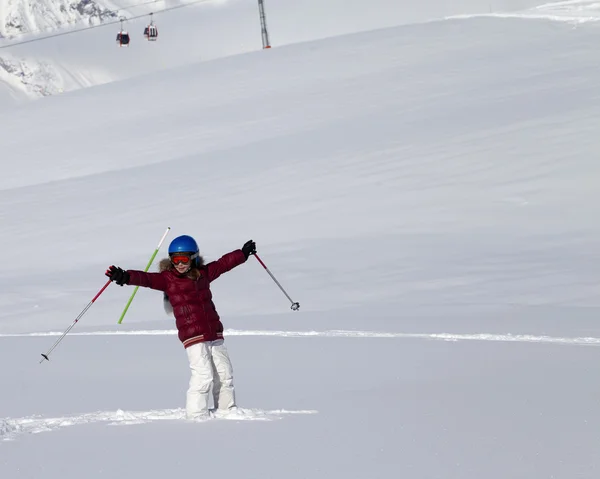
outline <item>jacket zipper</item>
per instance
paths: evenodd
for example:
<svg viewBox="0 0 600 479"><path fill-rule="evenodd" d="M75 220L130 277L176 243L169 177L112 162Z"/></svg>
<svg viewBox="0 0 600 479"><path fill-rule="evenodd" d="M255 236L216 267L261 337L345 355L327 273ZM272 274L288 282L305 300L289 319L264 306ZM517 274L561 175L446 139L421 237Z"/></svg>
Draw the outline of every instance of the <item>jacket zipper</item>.
<svg viewBox="0 0 600 479"><path fill-rule="evenodd" d="M202 300L202 304L203 314L207 327L208 331L208 333L207 337L212 338L212 329L211 322L207 314L206 313L206 302ZM199 289L198 287L199 281L202 277L201 275L196 281L195 288L198 295L199 300L200 298Z"/></svg>

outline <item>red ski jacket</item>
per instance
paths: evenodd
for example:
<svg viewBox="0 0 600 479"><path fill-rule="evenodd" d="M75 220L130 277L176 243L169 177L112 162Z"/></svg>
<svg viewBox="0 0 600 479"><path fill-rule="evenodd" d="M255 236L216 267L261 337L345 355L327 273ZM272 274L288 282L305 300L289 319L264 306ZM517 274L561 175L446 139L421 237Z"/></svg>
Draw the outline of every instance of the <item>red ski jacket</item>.
<svg viewBox="0 0 600 479"><path fill-rule="evenodd" d="M128 270L130 277L128 284L163 291L168 295L169 300L172 305L178 331L178 336L185 348L197 343L207 341L212 341L223 338L223 326L212 299L212 295L209 284L222 274L245 262L246 258L241 250L237 250L223 256L218 260L199 267L199 277L195 280L186 275L181 275L171 267L158 273L147 273L136 270Z"/></svg>

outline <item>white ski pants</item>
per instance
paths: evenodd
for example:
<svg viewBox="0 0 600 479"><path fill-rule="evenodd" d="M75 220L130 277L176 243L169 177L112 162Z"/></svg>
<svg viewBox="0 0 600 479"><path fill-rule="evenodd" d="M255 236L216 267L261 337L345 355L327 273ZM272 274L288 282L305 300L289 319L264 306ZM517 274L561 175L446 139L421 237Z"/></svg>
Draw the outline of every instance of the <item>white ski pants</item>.
<svg viewBox="0 0 600 479"><path fill-rule="evenodd" d="M191 370L191 377L187 394L186 411L188 419L208 416L209 391L212 385L214 406L218 410L228 410L235 407L235 396L233 380L233 370L226 346L223 339L198 343L186 348Z"/></svg>

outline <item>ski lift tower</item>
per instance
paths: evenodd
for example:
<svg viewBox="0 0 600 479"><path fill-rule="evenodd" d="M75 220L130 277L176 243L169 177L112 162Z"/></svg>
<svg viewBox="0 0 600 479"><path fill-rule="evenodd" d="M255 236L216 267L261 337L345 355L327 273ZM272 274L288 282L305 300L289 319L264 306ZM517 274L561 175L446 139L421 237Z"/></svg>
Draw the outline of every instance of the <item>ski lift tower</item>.
<svg viewBox="0 0 600 479"><path fill-rule="evenodd" d="M267 27L265 10L264 7L264 0L258 0L259 9L261 25L262 39L263 49L271 48Z"/></svg>

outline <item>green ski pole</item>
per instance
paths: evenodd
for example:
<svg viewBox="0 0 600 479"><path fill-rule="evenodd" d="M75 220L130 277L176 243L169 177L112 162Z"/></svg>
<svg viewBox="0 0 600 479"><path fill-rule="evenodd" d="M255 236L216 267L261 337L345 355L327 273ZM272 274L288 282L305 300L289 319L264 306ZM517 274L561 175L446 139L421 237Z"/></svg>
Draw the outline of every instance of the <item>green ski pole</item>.
<svg viewBox="0 0 600 479"><path fill-rule="evenodd" d="M147 272L152 264L161 246L164 241L170 230L170 227L168 227L161 239L157 247L151 257L144 271ZM121 316L118 321L118 324L121 324L140 286L136 286L123 311Z"/></svg>

